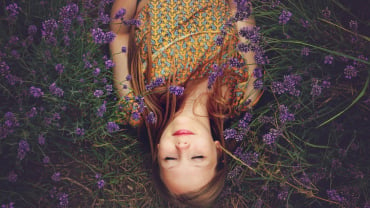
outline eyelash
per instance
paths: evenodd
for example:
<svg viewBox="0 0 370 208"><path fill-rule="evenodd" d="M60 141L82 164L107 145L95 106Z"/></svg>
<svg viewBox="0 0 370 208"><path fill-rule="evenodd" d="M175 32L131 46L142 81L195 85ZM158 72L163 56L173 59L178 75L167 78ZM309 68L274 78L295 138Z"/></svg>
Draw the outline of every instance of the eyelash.
<svg viewBox="0 0 370 208"><path fill-rule="evenodd" d="M191 158L193 159L202 159L205 157L201 155L199 156L195 156ZM165 157L165 160L175 160L178 158L169 157Z"/></svg>

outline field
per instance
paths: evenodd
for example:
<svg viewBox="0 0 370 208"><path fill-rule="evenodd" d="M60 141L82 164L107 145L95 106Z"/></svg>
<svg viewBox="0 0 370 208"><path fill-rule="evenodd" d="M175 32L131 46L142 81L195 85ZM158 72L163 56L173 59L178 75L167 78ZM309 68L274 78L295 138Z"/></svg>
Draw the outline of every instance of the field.
<svg viewBox="0 0 370 208"><path fill-rule="evenodd" d="M55 1L0 0L0 205L7 208L14 207L173 207L160 199L151 181L151 160L146 138L138 138L137 130L128 126L117 124L118 101L112 85L112 62L107 43L115 36L109 30L111 0ZM360 1L334 0L257 0L253 2L253 11L258 27L248 34L257 52L256 58L262 70L254 86L264 90L262 98L255 107L238 118L228 120L225 136L229 145L235 147L229 150L227 163L229 169L224 190L217 201L217 207L283 207L328 208L333 207L370 208L370 136L370 99L369 86L370 76L369 59L370 41L368 5L362 5Z"/></svg>

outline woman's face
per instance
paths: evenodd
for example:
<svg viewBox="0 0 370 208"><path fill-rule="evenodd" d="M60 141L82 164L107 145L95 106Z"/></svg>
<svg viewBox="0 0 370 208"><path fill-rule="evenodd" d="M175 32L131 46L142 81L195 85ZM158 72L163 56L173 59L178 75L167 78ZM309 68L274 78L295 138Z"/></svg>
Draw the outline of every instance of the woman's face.
<svg viewBox="0 0 370 208"><path fill-rule="evenodd" d="M214 176L218 158L217 148L220 142L213 140L210 129L208 117L204 118L198 117L187 117L179 115L167 125L160 139L160 143L158 145L158 158L160 169L160 173L162 180L171 193L180 194L198 190L208 183ZM208 125L205 119L208 119Z"/></svg>

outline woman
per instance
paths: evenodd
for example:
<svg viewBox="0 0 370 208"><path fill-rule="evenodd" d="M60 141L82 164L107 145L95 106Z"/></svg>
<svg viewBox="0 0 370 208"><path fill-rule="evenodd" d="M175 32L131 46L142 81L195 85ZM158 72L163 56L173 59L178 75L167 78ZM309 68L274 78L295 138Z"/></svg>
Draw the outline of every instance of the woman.
<svg viewBox="0 0 370 208"><path fill-rule="evenodd" d="M233 0L188 0L184 1L168 0L146 0L138 1L116 0L113 5L111 13L112 20L111 30L118 35L110 45L114 63L114 77L115 87L121 99L122 108L119 113L123 121L127 121L132 125L147 128L153 161L153 177L156 187L167 200L177 203L195 206L208 206L216 199L223 187L226 170L225 159L220 146L225 146L223 135L223 119L238 115L253 105L261 94L253 88L255 63L253 52L241 53L236 50L237 43L244 40L238 36L237 29L254 26L254 21L249 19L237 23L227 31L223 26L236 11L236 6ZM129 20L133 18L140 20L140 25L130 27ZM125 8L124 20L116 14L123 14L121 8ZM223 34L222 44L215 42ZM127 53L121 52L127 48Z"/></svg>

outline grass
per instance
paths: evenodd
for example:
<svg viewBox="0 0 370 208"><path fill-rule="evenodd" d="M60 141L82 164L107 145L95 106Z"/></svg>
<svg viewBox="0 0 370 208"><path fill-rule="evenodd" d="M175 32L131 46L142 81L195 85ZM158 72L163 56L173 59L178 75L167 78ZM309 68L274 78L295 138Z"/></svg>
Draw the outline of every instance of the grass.
<svg viewBox="0 0 370 208"><path fill-rule="evenodd" d="M116 97L112 89L112 70L106 63L110 56L107 44L95 43L91 33L92 29L99 27L108 33L108 26L102 15L108 13L111 5L105 1L78 1L78 11L67 17L73 21L70 28L63 21L61 8L66 8L67 1L17 1L18 13L6 8L16 1L0 1L2 11L0 17L0 97L1 101L0 112L0 204L11 207L12 203L17 207L168 207L167 203L161 200L151 183L150 155L144 138L138 138L136 130L125 125L113 130L107 123L116 121ZM254 1L254 14L262 36L261 46L270 62L264 65L264 96L251 112L252 120L242 142L228 141L234 148L227 150L229 171L225 188L217 202L218 207L369 207L369 158L368 154L369 95L369 50L368 23L362 10L357 14L346 5L346 1L332 0L318 1L286 0L279 4L275 1ZM57 20L58 27L46 36L42 34L42 24L51 19ZM279 17L283 9L293 13L286 25L279 24ZM280 132L269 145L265 140L272 128ZM350 79L345 77L345 68L351 64L357 71ZM282 122L282 104L293 117ZM30 87L39 88L44 94L39 97L35 97ZM283 84L288 90L282 93L277 92L276 84ZM28 32L29 25L37 26L37 32L31 36ZM292 75L300 78L295 84L287 86ZM240 118L235 118L227 128L236 128ZM324 64L325 56L333 56L333 64ZM56 70L57 63L64 67L62 74ZM349 26L351 20L357 21L357 29ZM294 89L300 91L297 97L288 93ZM326 7L330 12L330 17L322 15ZM308 56L302 55L302 50L306 47L309 51ZM27 140L28 148L19 144ZM308 21L308 27L301 25L304 20ZM51 178L56 173L60 174L59 178ZM63 91L62 95L55 88ZM234 151L240 146L239 152Z"/></svg>

